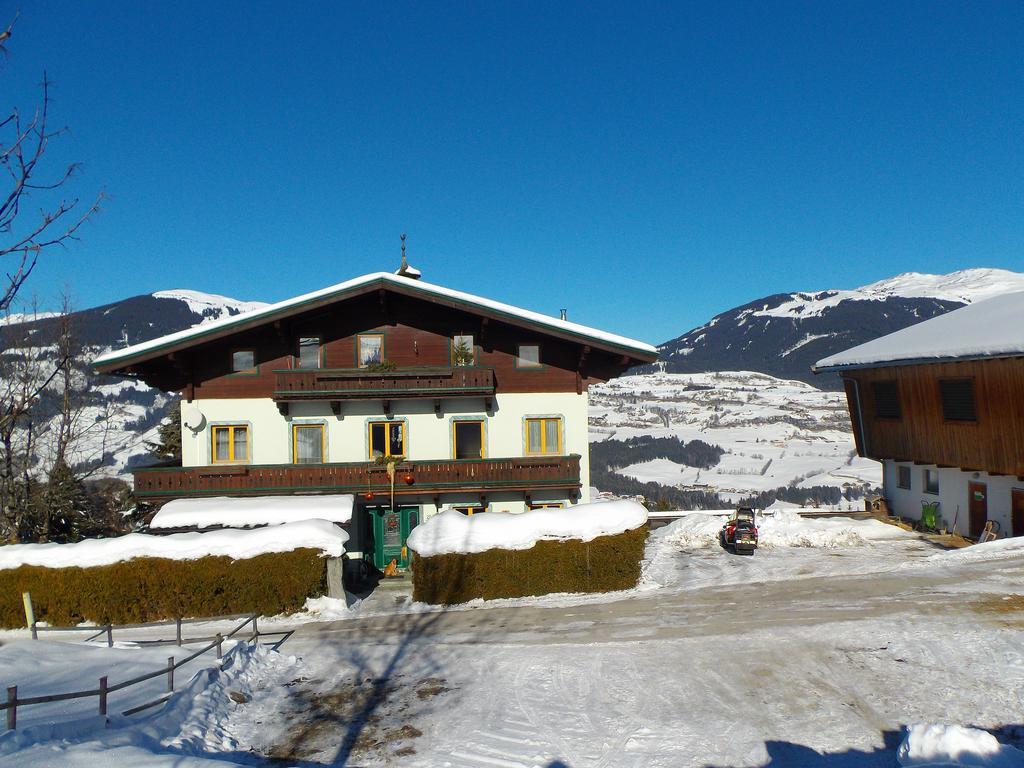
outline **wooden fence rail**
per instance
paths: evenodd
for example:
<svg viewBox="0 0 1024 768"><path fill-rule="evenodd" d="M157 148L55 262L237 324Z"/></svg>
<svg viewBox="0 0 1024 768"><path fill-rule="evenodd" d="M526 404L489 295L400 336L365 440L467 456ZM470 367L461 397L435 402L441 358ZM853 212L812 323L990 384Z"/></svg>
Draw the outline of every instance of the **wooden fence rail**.
<svg viewBox="0 0 1024 768"><path fill-rule="evenodd" d="M154 700L124 711L121 715L128 716L165 702L174 690L174 671L210 651L215 649L217 659L223 659L222 642L238 634L248 625L253 626L246 642L256 642L260 636L256 614L228 616L183 621L179 619L171 621L103 627L94 637L107 633L108 645L112 645L112 629L140 628L176 624L176 639L172 641L154 641L158 643L174 643L178 645L196 641L191 639L182 640L181 627L182 623L202 623L220 620L245 618L225 636L218 632L208 644L180 660L170 657L165 667L112 685L108 684L108 676L100 677L96 689L30 697L19 697L16 685L7 687L6 701L0 702L0 711L6 710L7 729L14 730L17 725L17 712L20 707L97 696L99 715L107 716L108 695L163 675L167 676L167 693ZM53 628L39 626L38 630L51 631L94 631L98 627ZM33 623L33 638L37 639L37 629Z"/></svg>

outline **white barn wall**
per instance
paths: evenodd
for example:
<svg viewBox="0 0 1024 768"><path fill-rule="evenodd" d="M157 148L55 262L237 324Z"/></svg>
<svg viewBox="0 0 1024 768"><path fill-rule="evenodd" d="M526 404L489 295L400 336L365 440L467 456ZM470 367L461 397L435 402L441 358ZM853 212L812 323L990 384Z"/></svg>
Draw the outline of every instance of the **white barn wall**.
<svg viewBox="0 0 1024 768"><path fill-rule="evenodd" d="M988 519L999 522L1001 538L1011 535L1011 490L1024 488L1024 482L1009 476L996 476L981 472L968 472L955 468L939 468L933 465L921 465L885 460L883 464L883 477L885 496L889 500L893 514L912 520L920 520L922 502L940 501L939 513L946 528L953 529L954 518L956 522L955 530L965 536L969 535L969 509L968 486L970 482L984 483L987 488ZM924 492L924 469L939 470L939 495L929 494ZM911 486L910 490L897 488L898 469L901 465L911 467ZM1024 532L1013 532L1020 536Z"/></svg>

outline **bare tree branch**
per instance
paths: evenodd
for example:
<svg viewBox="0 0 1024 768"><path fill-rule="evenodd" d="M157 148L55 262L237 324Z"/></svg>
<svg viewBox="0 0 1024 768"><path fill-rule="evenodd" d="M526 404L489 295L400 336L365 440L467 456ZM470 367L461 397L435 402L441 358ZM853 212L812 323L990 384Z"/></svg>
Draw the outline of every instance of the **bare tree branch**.
<svg viewBox="0 0 1024 768"><path fill-rule="evenodd" d="M8 244L0 244L0 258L14 262L3 271L6 278L0 286L0 312L7 310L33 271L42 253L48 249L77 239L77 232L83 224L99 211L105 195L101 192L90 206L78 215L80 198L66 198L40 210L38 219L16 235L16 228L21 229L23 205L32 193L51 192L64 186L80 168L79 163L70 163L48 178L37 178L41 162L51 140L66 132L66 128L51 130L49 126L52 82L44 71L41 87L41 103L29 122L23 125L20 112L16 107L0 124L0 131L10 132L7 143L0 137L0 165L6 172L10 186L6 194L0 197L0 233L14 237ZM0 47L10 37L17 15L6 31L0 34Z"/></svg>

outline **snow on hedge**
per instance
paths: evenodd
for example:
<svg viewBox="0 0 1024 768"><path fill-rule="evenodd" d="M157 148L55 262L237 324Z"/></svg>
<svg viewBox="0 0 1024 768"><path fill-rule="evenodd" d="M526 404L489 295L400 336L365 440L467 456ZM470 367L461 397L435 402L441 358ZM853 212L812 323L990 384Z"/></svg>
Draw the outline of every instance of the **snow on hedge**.
<svg viewBox="0 0 1024 768"><path fill-rule="evenodd" d="M983 730L957 725L918 724L910 727L898 751L898 761L901 766L991 766L995 768L1024 768L1024 752L1008 745L1003 745L991 734Z"/></svg>
<svg viewBox="0 0 1024 768"><path fill-rule="evenodd" d="M797 509L780 509L757 513L756 522L759 532L759 546L767 548L776 547L806 547L829 548L864 545L872 541L905 538L913 535L897 527L875 520L855 520L851 518L805 518L800 516ZM666 542L684 549L693 549L717 546L719 533L730 512L716 514L702 513L690 513L666 527L662 535Z"/></svg>
<svg viewBox="0 0 1024 768"><path fill-rule="evenodd" d="M254 498L238 498L222 497L198 499L179 499L168 502L154 517L150 525L151 529L184 528L206 528L219 526L237 528L265 525L276 525L313 519L318 519L338 523L345 523L351 520L354 502L354 495L309 495L305 496L274 496Z"/></svg>
<svg viewBox="0 0 1024 768"><path fill-rule="evenodd" d="M316 549L329 556L341 557L349 535L332 523L322 520L307 520L272 527L249 530L221 530L202 533L182 533L162 536L136 533L114 538L85 540L69 544L23 544L0 546L0 569L11 569L25 564L52 568L101 566L142 557L152 557L179 560L191 560L209 556L226 556L236 559L246 559L269 553L285 552L303 548Z"/></svg>
<svg viewBox="0 0 1024 768"><path fill-rule="evenodd" d="M423 557L453 553L475 553L493 549L525 550L544 540L580 540L586 542L601 536L616 534L642 526L647 521L647 511L640 503L624 500L617 500L559 508L540 509L518 514L492 512L467 516L451 509L436 515L414 529L408 539L408 547Z"/></svg>

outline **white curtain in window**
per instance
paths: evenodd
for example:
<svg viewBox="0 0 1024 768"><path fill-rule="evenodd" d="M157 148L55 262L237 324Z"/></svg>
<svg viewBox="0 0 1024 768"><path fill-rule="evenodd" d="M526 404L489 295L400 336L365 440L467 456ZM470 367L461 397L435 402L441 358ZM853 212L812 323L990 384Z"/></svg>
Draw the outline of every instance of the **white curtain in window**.
<svg viewBox="0 0 1024 768"><path fill-rule="evenodd" d="M228 461L230 458L230 430L226 429L219 429L215 431L215 459L219 461Z"/></svg>
<svg viewBox="0 0 1024 768"><path fill-rule="evenodd" d="M247 428L243 427L238 427L233 430L234 446L234 459L238 461L244 461L248 460L247 449Z"/></svg>
<svg viewBox="0 0 1024 768"><path fill-rule="evenodd" d="M530 453L539 453L543 452L543 429L541 420L530 420L527 425L528 437L528 449Z"/></svg>
<svg viewBox="0 0 1024 768"><path fill-rule="evenodd" d="M558 421L554 419L545 420L545 440L544 453L557 453L559 449L558 440Z"/></svg>
<svg viewBox="0 0 1024 768"><path fill-rule="evenodd" d="M300 427L296 429L296 463L322 463L322 427Z"/></svg>

